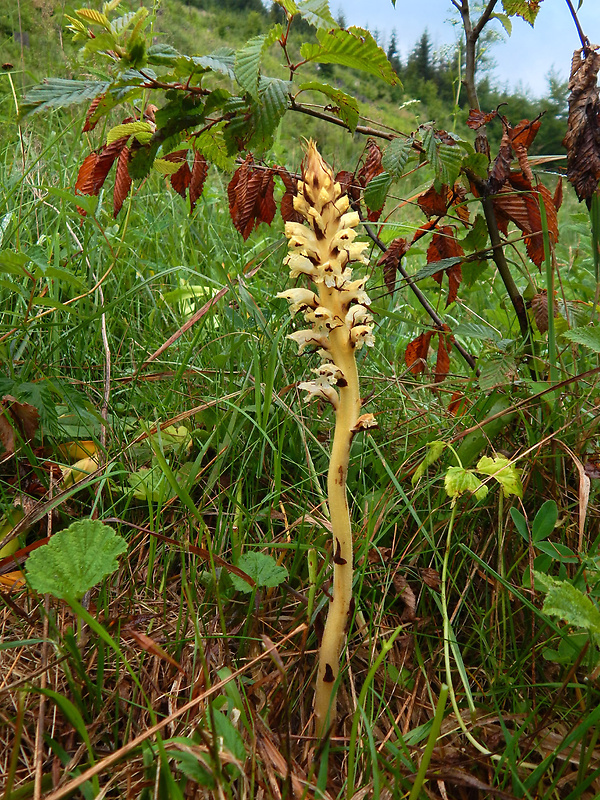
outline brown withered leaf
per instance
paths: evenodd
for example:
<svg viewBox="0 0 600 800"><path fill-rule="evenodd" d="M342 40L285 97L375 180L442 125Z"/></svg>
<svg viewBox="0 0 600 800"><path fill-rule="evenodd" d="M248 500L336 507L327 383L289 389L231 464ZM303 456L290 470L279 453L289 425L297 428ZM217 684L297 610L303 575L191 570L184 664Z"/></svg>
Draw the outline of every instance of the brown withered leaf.
<svg viewBox="0 0 600 800"><path fill-rule="evenodd" d="M13 454L19 441L29 441L33 439L39 423L39 412L35 407L27 403L20 402L11 395L4 395L0 402L0 442L6 451L5 455Z"/></svg>
<svg viewBox="0 0 600 800"><path fill-rule="evenodd" d="M106 94L101 94L92 100L85 117L85 122L81 132L87 132L92 131L96 127L98 120L94 120L92 119L99 105L104 98Z"/></svg>
<svg viewBox="0 0 600 800"><path fill-rule="evenodd" d="M464 251L456 238L454 228L450 226L443 226L435 232L427 252L427 263L429 264L443 259L464 256ZM448 275L449 289L446 307L456 300L458 292L462 279L462 270L459 262L448 269L433 273L432 278L442 286L444 272Z"/></svg>
<svg viewBox="0 0 600 800"><path fill-rule="evenodd" d="M418 228L415 232L412 239L412 245L432 230L436 229L438 222L437 218L428 221Z"/></svg>
<svg viewBox="0 0 600 800"><path fill-rule="evenodd" d="M194 155L194 159L191 173L189 186L190 208L190 212L192 213L198 200L202 193L209 169L209 164L205 157L200 152L196 151Z"/></svg>
<svg viewBox="0 0 600 800"><path fill-rule="evenodd" d="M185 200L187 190L190 184L191 178L191 171L187 162L187 149L182 149L170 153L164 156L164 160L174 163L180 163L181 165L177 171L169 176L169 180L172 188Z"/></svg>
<svg viewBox="0 0 600 800"><path fill-rule="evenodd" d="M429 587L434 589L438 589L441 585L441 580L440 575L438 571L432 568L420 568L420 574L424 583Z"/></svg>
<svg viewBox="0 0 600 800"><path fill-rule="evenodd" d="M458 391L453 393L449 404L448 405L448 410L451 415L455 416L461 416L465 414L470 404L470 402L464 393Z"/></svg>
<svg viewBox="0 0 600 800"><path fill-rule="evenodd" d="M414 375L418 375L424 371L430 344L434 331L426 331L408 344L405 353L405 362L410 372Z"/></svg>
<svg viewBox="0 0 600 800"><path fill-rule="evenodd" d="M540 127L541 123L539 118L530 122L529 120L522 120L510 133L512 148L520 165L522 174L532 188L534 180L533 174L529 163L527 154L529 147L533 141Z"/></svg>
<svg viewBox="0 0 600 800"><path fill-rule="evenodd" d="M131 637L138 645L142 649L151 654L169 663L179 671L185 675L185 671L177 661L159 645L156 641L146 634L130 626L126 626L121 630L121 634L124 638L127 636Z"/></svg>
<svg viewBox="0 0 600 800"><path fill-rule="evenodd" d="M132 184L132 180L128 170L128 165L130 158L130 150L126 145L121 151L118 158L115 178L115 182L113 194L113 216L116 218L122 207L124 201L128 195Z"/></svg>
<svg viewBox="0 0 600 800"><path fill-rule="evenodd" d="M503 186L509 177L512 159L512 149L510 136L510 132L507 125L505 125L498 153L491 169L488 183L491 194L496 194Z"/></svg>
<svg viewBox="0 0 600 800"><path fill-rule="evenodd" d="M376 176L383 172L382 161L382 154L380 148L373 138L368 138L366 145L366 154L365 159L357 175L358 181L362 187L367 186L370 181Z"/></svg>
<svg viewBox="0 0 600 800"><path fill-rule="evenodd" d="M345 170L340 170L335 177L335 181L339 183L343 193L346 193L354 201L358 201L360 198L360 185L353 172Z"/></svg>
<svg viewBox="0 0 600 800"><path fill-rule="evenodd" d="M576 50L573 56L569 84L569 109L567 133L562 143L567 151L567 176L574 188L579 199L589 201L597 190L600 179L600 97L597 80L600 69L600 54L595 47L584 54L583 49Z"/></svg>
<svg viewBox="0 0 600 800"><path fill-rule="evenodd" d="M538 330L542 333L548 332L549 311L547 290L541 290L532 298L530 304ZM555 302L554 307L554 316L556 316L558 312L557 304Z"/></svg>
<svg viewBox="0 0 600 800"><path fill-rule="evenodd" d="M248 154L244 162L236 171L228 187L228 194L230 214L234 226L240 232L244 239L248 238L253 229L263 222L270 224L277 208L274 199L274 173L272 169L264 169L255 167L252 155Z"/></svg>
<svg viewBox="0 0 600 800"><path fill-rule="evenodd" d="M448 374L450 366L450 353L455 339L448 326L444 324L442 329L438 331L438 346L436 364L434 375L434 381L437 383L442 382Z"/></svg>
<svg viewBox="0 0 600 800"><path fill-rule="evenodd" d="M302 222L304 217L294 208L293 201L297 194L297 179L284 168L277 166L276 173L281 179L284 185L285 191L282 197L280 205L280 212L282 217L285 222Z"/></svg>
<svg viewBox="0 0 600 800"><path fill-rule="evenodd" d="M439 192L435 190L433 185L425 192L418 197L417 202L421 210L429 220L433 217L441 217L446 214L452 199L452 191L446 184L442 184Z"/></svg>
<svg viewBox="0 0 600 800"><path fill-rule="evenodd" d="M413 621L416 617L416 597L414 592L410 586L407 579L403 576L395 574L392 579L395 591L399 596L404 606L403 612L401 616L401 620L406 621Z"/></svg>
<svg viewBox="0 0 600 800"><path fill-rule="evenodd" d="M378 262L378 266L383 266L383 275L386 286L390 294L394 292L396 287L396 275L401 258L408 252L410 245L406 238L398 237L391 242L387 249L380 258Z"/></svg>
<svg viewBox="0 0 600 800"><path fill-rule="evenodd" d="M469 115L467 121L468 128L475 130L487 124L498 115L498 111L497 110L487 113L485 113L477 109L470 109Z"/></svg>
<svg viewBox="0 0 600 800"><path fill-rule="evenodd" d="M91 152L84 160L79 170L75 185L75 192L86 195L93 194L94 181L93 177L98 158L98 154L95 152Z"/></svg>
<svg viewBox="0 0 600 800"><path fill-rule="evenodd" d="M102 187L113 164L127 143L129 137L123 137L108 145L104 146L99 152L88 155L80 168L75 186L75 192L84 195L97 195Z"/></svg>
<svg viewBox="0 0 600 800"><path fill-rule="evenodd" d="M559 237L558 220L558 211L555 202L561 202L562 192L558 189L554 198L545 185L539 182L532 188L528 179L520 173L511 173L508 185L504 186L493 199L493 204L499 229L506 235L508 226L511 221L525 234L524 238L528 255L535 265L540 267L545 258L539 201L541 195L546 212L549 239L551 246L555 245Z"/></svg>

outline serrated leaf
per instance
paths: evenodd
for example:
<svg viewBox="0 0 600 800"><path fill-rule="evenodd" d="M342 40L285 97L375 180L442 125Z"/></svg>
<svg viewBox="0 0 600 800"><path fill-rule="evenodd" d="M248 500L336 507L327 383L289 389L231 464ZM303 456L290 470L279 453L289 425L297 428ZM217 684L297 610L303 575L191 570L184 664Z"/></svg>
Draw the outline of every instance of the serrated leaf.
<svg viewBox="0 0 600 800"><path fill-rule="evenodd" d="M260 76L259 81L259 102L252 104L252 125L254 131L248 143L249 147L256 150L264 151L272 146L274 134L280 122L288 107L291 82L276 78Z"/></svg>
<svg viewBox="0 0 600 800"><path fill-rule="evenodd" d="M363 199L368 208L372 210L378 210L382 208L385 202L386 197L392 182L392 176L388 173L384 171L372 178L367 185L363 194Z"/></svg>
<svg viewBox="0 0 600 800"><path fill-rule="evenodd" d="M444 483L446 492L452 500L451 506L454 506L458 497L465 492L474 493L478 501L486 497L488 489L472 471L459 467L449 467L446 473Z"/></svg>
<svg viewBox="0 0 600 800"><path fill-rule="evenodd" d="M392 85L398 84L398 79L385 53L377 44L370 32L354 26L348 29L336 29L328 31L321 29L317 30L317 37L319 44L304 43L301 48L301 54L304 59L321 63L336 63L363 71L381 78Z"/></svg>
<svg viewBox="0 0 600 800"><path fill-rule="evenodd" d="M478 472L494 477L501 484L505 498L512 495L522 498L523 493L523 489L518 469L504 456L497 455L493 458L484 455L479 461L476 468Z"/></svg>
<svg viewBox="0 0 600 800"><path fill-rule="evenodd" d="M161 158L156 158L153 164L153 168L158 172L163 175L172 175L179 171L181 167L181 162L177 162L169 161L165 159Z"/></svg>
<svg viewBox="0 0 600 800"><path fill-rule="evenodd" d="M299 13L299 9L296 3L292 0L274 0L275 3L285 9L292 16Z"/></svg>
<svg viewBox="0 0 600 800"><path fill-rule="evenodd" d="M464 154L458 145L450 145L440 141L435 135L435 133L432 129L428 129L423 138L423 144L430 163L435 171L436 176L434 185L437 191L443 183L449 186L453 186L460 172L462 166Z"/></svg>
<svg viewBox="0 0 600 800"><path fill-rule="evenodd" d="M196 137L195 142L196 149L210 162L214 164L220 169L224 171L228 171L232 168L234 161L233 156L229 155L223 132L224 122L214 126L209 130Z"/></svg>
<svg viewBox="0 0 600 800"><path fill-rule="evenodd" d="M494 12L490 16L490 18L498 19L501 24L509 37L512 33L512 22L509 16L506 14Z"/></svg>
<svg viewBox="0 0 600 800"><path fill-rule="evenodd" d="M307 90L320 92L334 101L335 107L332 112L337 113L352 133L355 130L359 119L359 108L358 103L355 98L347 94L340 89L326 84L315 81L310 81L299 86L299 91L305 91Z"/></svg>
<svg viewBox="0 0 600 800"><path fill-rule="evenodd" d="M411 282L419 281L436 273L448 270L465 260L460 257L450 257L431 262L428 264L411 277Z"/></svg>
<svg viewBox="0 0 600 800"><path fill-rule="evenodd" d="M143 121L138 121L127 123L116 126L109 131L107 135L107 146L125 137L133 136L142 144L147 144L152 137L154 131L151 123Z"/></svg>
<svg viewBox="0 0 600 800"><path fill-rule="evenodd" d="M548 500L539 509L534 519L532 527L532 539L535 544L548 537L554 529L558 518L558 511L556 502L553 500Z"/></svg>
<svg viewBox="0 0 600 800"><path fill-rule="evenodd" d="M518 15L533 26L538 13L540 4L543 0L502 0L503 8L507 15L512 16Z"/></svg>
<svg viewBox="0 0 600 800"><path fill-rule="evenodd" d="M234 72L236 78L241 87L245 90L257 101L259 100L258 88L259 84L260 63L263 51L267 46L267 34L262 34L251 39L241 48L236 52Z"/></svg>
<svg viewBox="0 0 600 800"><path fill-rule="evenodd" d="M480 367L479 384L482 391L489 392L494 388L500 386L504 387L512 381L518 373L516 362L512 359L504 355L489 360Z"/></svg>
<svg viewBox="0 0 600 800"><path fill-rule="evenodd" d="M243 554L236 565L238 567L249 575L255 582L258 588L264 587L269 588L277 586L286 580L288 576L288 572L286 568L277 564L273 557L256 551L252 551ZM254 590L247 582L233 572L230 577L236 590L246 593L250 593Z"/></svg>
<svg viewBox="0 0 600 800"><path fill-rule="evenodd" d="M113 529L99 521L87 519L72 523L68 528L53 535L48 543L37 549L28 557L26 564L27 580L34 590L42 594L50 594L61 599L79 599L91 588L118 568L117 557L127 551L127 545L123 538L115 533Z"/></svg>
<svg viewBox="0 0 600 800"><path fill-rule="evenodd" d="M597 643L600 643L600 611L588 596L583 593L569 582L553 578L545 574L534 571L535 578L547 593L542 610L547 614L558 617L571 626L587 629L594 637Z"/></svg>
<svg viewBox="0 0 600 800"><path fill-rule="evenodd" d="M460 244L467 250L471 252L476 252L484 249L488 240L488 229L485 219L482 215L478 214L475 218L473 225L469 232L464 238L460 240Z"/></svg>
<svg viewBox="0 0 600 800"><path fill-rule="evenodd" d="M563 333L562 336L568 340L585 346L597 353L600 353L600 327L596 326L592 327L585 327L572 329Z"/></svg>
<svg viewBox="0 0 600 800"><path fill-rule="evenodd" d="M220 73L234 80L235 76L234 70L235 60L235 51L230 48L220 48L207 56L195 56L191 58L193 64L198 67Z"/></svg>
<svg viewBox="0 0 600 800"><path fill-rule="evenodd" d="M316 28L323 28L330 30L339 27L330 12L328 0L305 0L297 5L298 11L303 19Z"/></svg>
<svg viewBox="0 0 600 800"><path fill-rule="evenodd" d="M170 66L174 64L180 55L176 49L165 43L151 45L147 51L147 55L148 63L156 65L163 65Z"/></svg>
<svg viewBox="0 0 600 800"><path fill-rule="evenodd" d="M482 340L498 341L500 337L496 331L488 325L476 323L462 323L453 329L455 334L472 338Z"/></svg>
<svg viewBox="0 0 600 800"><path fill-rule="evenodd" d="M386 147L382 154L382 165L384 169L391 174L394 180L400 180L407 162L411 154L413 141L412 137L404 139L402 138L395 138Z"/></svg>
<svg viewBox="0 0 600 800"><path fill-rule="evenodd" d="M106 15L94 9L88 8L82 8L75 12L79 18L87 22L100 25L110 31L110 22Z"/></svg>
<svg viewBox="0 0 600 800"><path fill-rule="evenodd" d="M105 92L111 84L105 81L83 81L55 78L51 78L38 85L31 88L22 100L21 107L21 116L51 108L58 108L82 102L89 102L97 96Z"/></svg>

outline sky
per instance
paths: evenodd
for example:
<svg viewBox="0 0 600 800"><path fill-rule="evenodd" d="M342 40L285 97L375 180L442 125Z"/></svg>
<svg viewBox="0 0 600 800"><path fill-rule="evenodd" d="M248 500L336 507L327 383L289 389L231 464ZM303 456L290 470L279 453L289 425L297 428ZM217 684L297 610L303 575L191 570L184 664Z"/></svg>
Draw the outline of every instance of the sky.
<svg viewBox="0 0 600 800"><path fill-rule="evenodd" d="M561 79L568 79L572 52L581 46L574 24L565 0L543 0L534 28L520 18L512 17L513 28L511 37L504 36L505 40L494 45L490 53L497 65L492 74L495 85L512 89L520 87L530 96L542 96L548 87L546 75L553 69ZM451 19L458 16L449 0L397 0L395 9L390 0L330 0L331 11L336 17L340 11L344 14L347 24L361 26L380 33L384 47L395 29L401 59L404 60L426 27L436 50L455 41L460 29L452 24ZM583 30L592 43L600 44L600 0L585 0L577 13ZM499 32L505 32L497 20L491 23Z"/></svg>

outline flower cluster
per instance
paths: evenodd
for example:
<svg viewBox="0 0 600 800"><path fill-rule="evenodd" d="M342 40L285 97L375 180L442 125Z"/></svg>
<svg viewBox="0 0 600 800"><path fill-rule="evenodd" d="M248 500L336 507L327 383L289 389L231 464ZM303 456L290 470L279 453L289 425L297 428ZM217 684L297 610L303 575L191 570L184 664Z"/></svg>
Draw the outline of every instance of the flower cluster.
<svg viewBox="0 0 600 800"><path fill-rule="evenodd" d="M305 288L290 289L276 295L289 301L292 313L302 312L310 328L294 332L288 337L298 342L300 353L307 347L316 347L324 362L316 371L317 380L302 383L300 387L308 392L307 400L318 398L327 399L337 410L339 399L335 388L344 386L345 377L343 371L344 353L373 343L372 320L368 308L370 302L365 290L366 278L352 280L351 262L367 263L364 254L367 243L355 241L359 215L349 209L349 198L334 179L332 170L324 161L311 140L308 146L303 168L303 179L298 186L298 193L294 200L294 207L305 219L308 225L295 222L286 223L285 229L290 251L286 261L290 269L290 278L306 275L316 286L316 292Z"/></svg>

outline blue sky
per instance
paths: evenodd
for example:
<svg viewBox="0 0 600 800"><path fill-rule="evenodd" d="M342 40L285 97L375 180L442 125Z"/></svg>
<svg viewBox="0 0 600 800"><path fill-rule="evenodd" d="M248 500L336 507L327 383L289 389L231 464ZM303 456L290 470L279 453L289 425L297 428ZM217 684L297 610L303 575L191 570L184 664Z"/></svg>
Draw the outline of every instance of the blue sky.
<svg viewBox="0 0 600 800"><path fill-rule="evenodd" d="M534 29L520 18L513 18L513 29L511 37L495 45L490 53L497 65L493 73L496 84L515 88L519 83L528 94L541 96L547 87L546 75L553 68L562 78L567 79L573 50L580 46L578 36L565 0L543 0ZM348 25L356 25L379 31L384 42L388 42L391 32L395 28L401 57L403 59L426 27L436 48L454 42L459 30L450 20L458 18L450 0L397 0L395 10L390 0L330 0L330 8L335 17L340 10L344 13ZM600 0L585 0L578 14L582 28L592 43L600 43ZM503 30L499 22L492 23L499 31Z"/></svg>

